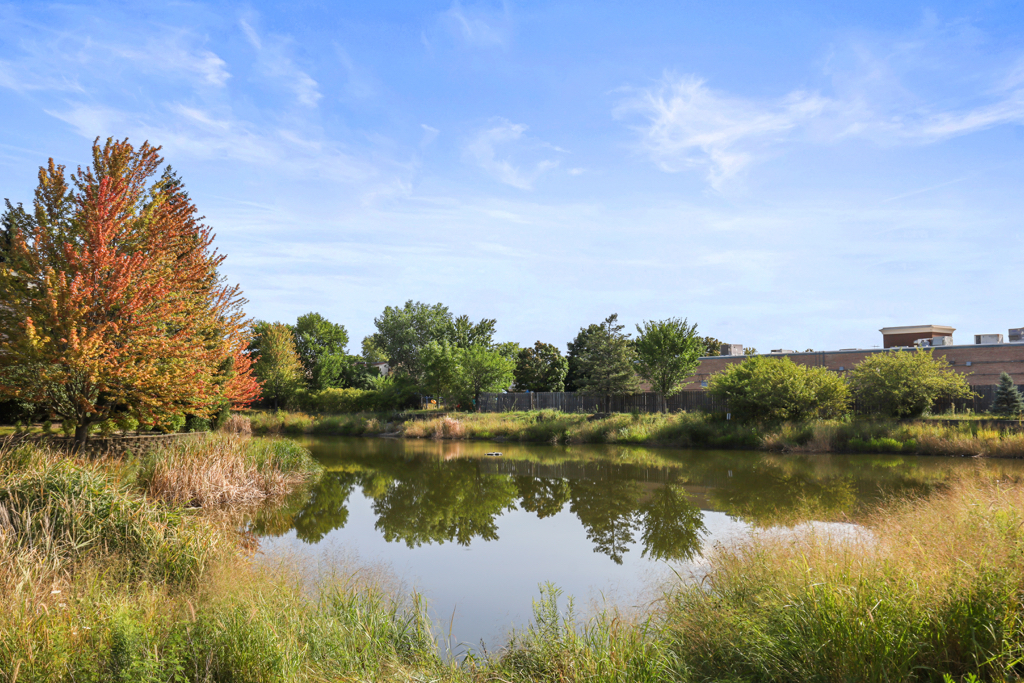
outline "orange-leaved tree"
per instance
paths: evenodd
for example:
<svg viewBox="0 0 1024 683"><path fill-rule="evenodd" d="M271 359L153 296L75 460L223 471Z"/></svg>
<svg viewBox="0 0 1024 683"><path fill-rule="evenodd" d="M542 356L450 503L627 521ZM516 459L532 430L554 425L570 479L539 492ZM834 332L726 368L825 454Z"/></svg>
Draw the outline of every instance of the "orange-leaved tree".
<svg viewBox="0 0 1024 683"><path fill-rule="evenodd" d="M163 162L157 148L145 143L135 149L128 141L93 142L93 165L66 177L64 167L52 162L40 169L33 214L25 212L11 221L0 265L0 395L22 399L75 424L75 438L83 445L93 424L128 414L148 424L171 412L210 417L225 400L243 406L259 396L259 386L252 375L240 289L225 284L217 273L224 256L212 249L213 233L202 221L177 176L168 168L159 174Z"/></svg>

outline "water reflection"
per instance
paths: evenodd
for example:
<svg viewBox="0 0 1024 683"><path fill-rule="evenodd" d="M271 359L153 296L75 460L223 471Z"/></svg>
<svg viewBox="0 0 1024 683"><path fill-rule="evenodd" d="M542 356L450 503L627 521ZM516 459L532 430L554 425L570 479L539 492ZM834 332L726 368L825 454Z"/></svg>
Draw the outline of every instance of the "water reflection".
<svg viewBox="0 0 1024 683"><path fill-rule="evenodd" d="M281 507L254 520L254 531L261 536L279 536L293 529L299 540L315 545L333 530L343 528L348 520L348 500L357 486L372 505L376 529L388 543L401 543L410 548L451 542L467 547L477 540L498 540L498 519L508 511L521 510L545 519L567 509L579 520L593 549L619 564L638 540L643 557L658 560L689 560L698 553L706 531L702 509L724 512L736 519L761 526L810 520L854 520L885 494L924 493L964 463L942 459L858 456L777 456L748 452L660 451L598 447L574 448L505 445L502 458L486 457L487 444L369 439L317 439L304 442L329 469L317 484L299 493ZM1021 470L1020 463L990 462L974 467Z"/></svg>

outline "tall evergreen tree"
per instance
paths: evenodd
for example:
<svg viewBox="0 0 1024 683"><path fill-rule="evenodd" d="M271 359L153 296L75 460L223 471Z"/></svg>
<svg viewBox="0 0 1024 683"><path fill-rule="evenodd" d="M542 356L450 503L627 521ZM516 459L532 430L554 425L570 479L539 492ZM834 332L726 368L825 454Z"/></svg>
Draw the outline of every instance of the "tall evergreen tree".
<svg viewBox="0 0 1024 683"><path fill-rule="evenodd" d="M609 411L611 395L629 393L637 389L637 379L634 370L635 348L629 335L622 332L624 325L619 324L617 314L612 314L599 325L590 327L580 332L586 339L586 344L582 349L578 345L572 349L576 352L580 378L576 381L580 392L602 395L605 400L605 411Z"/></svg>
<svg viewBox="0 0 1024 683"><path fill-rule="evenodd" d="M1011 376L1005 372L1001 372L1000 381L996 388L996 395L992 409L992 412L1000 415L1011 416L1017 416L1024 412L1024 398L1015 386Z"/></svg>

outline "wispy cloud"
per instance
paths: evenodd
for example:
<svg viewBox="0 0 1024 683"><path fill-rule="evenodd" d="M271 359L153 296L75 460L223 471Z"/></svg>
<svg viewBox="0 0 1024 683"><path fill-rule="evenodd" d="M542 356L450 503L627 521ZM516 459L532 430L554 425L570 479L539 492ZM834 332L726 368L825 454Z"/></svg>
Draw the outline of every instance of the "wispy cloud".
<svg viewBox="0 0 1024 683"><path fill-rule="evenodd" d="M531 189L538 178L547 171L558 166L559 160L543 159L537 161L515 164L512 160L510 148L517 146L526 150L535 149L543 149L563 152L565 151L543 142L531 140L523 136L528 127L523 124L514 124L505 119L500 118L493 121L493 125L478 132L463 148L464 157L501 182L525 190Z"/></svg>
<svg viewBox="0 0 1024 683"><path fill-rule="evenodd" d="M828 93L797 89L773 99L745 97L713 88L699 76L667 74L651 87L626 89L613 111L617 118L631 121L639 137L637 147L667 173L695 169L702 171L712 186L719 188L753 164L776 153L786 143L832 144L847 138L862 138L884 146L930 144L1001 125L1024 123L1024 58L964 66L950 60L953 53L971 62L970 42L978 37L959 26L938 25L932 20L912 36L877 45L863 39L852 40L833 52L825 62L822 75L829 81ZM932 92L937 77L940 82L958 81L957 95L951 99L948 88Z"/></svg>
<svg viewBox="0 0 1024 683"><path fill-rule="evenodd" d="M259 68L265 76L293 92L298 102L307 107L315 107L322 98L318 82L295 64L290 54L290 40L285 37L272 35L261 36L248 20L243 18L238 22L248 41L257 52Z"/></svg>
<svg viewBox="0 0 1024 683"><path fill-rule="evenodd" d="M735 175L752 162L757 151L788 136L792 130L822 113L829 102L814 94L795 92L775 102L755 102L713 91L699 78L692 76L678 77L667 75L657 87L636 91L620 103L614 113L621 118L637 113L647 122L636 128L641 137L641 146L663 170L671 172L694 167L704 169L711 184L716 185Z"/></svg>
<svg viewBox="0 0 1024 683"><path fill-rule="evenodd" d="M503 46L507 44L511 33L511 19L507 6L503 6L503 12L497 12L479 7L465 8L459 1L455 0L449 9L442 14L442 21L449 29L453 33L461 38L468 44L479 46Z"/></svg>
<svg viewBox="0 0 1024 683"><path fill-rule="evenodd" d="M69 124L85 138L111 135L153 140L163 146L166 155L186 155L193 158L233 160L260 167L271 168L294 177L314 177L351 184L369 185L382 180L376 166L343 151L338 144L311 137L300 132L279 126L270 128L237 118L230 111L216 112L179 103L170 103L151 113L125 111L112 108L81 103L62 110L48 110L47 113Z"/></svg>

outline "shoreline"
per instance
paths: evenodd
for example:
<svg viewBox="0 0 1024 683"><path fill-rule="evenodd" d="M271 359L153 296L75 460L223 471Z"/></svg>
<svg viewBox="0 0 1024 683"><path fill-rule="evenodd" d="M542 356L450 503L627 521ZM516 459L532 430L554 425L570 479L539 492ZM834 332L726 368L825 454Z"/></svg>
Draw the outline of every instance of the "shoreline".
<svg viewBox="0 0 1024 683"><path fill-rule="evenodd" d="M546 411L507 413L446 413L440 416L367 413L336 415L317 415L280 411L248 413L254 434L348 436L559 445L603 444L660 448L716 450L754 450L778 453L919 455L957 457L1024 458L1024 425L1017 421L969 420L955 421L941 419L906 421L871 419L825 420L770 426L746 425L702 413L589 415Z"/></svg>

